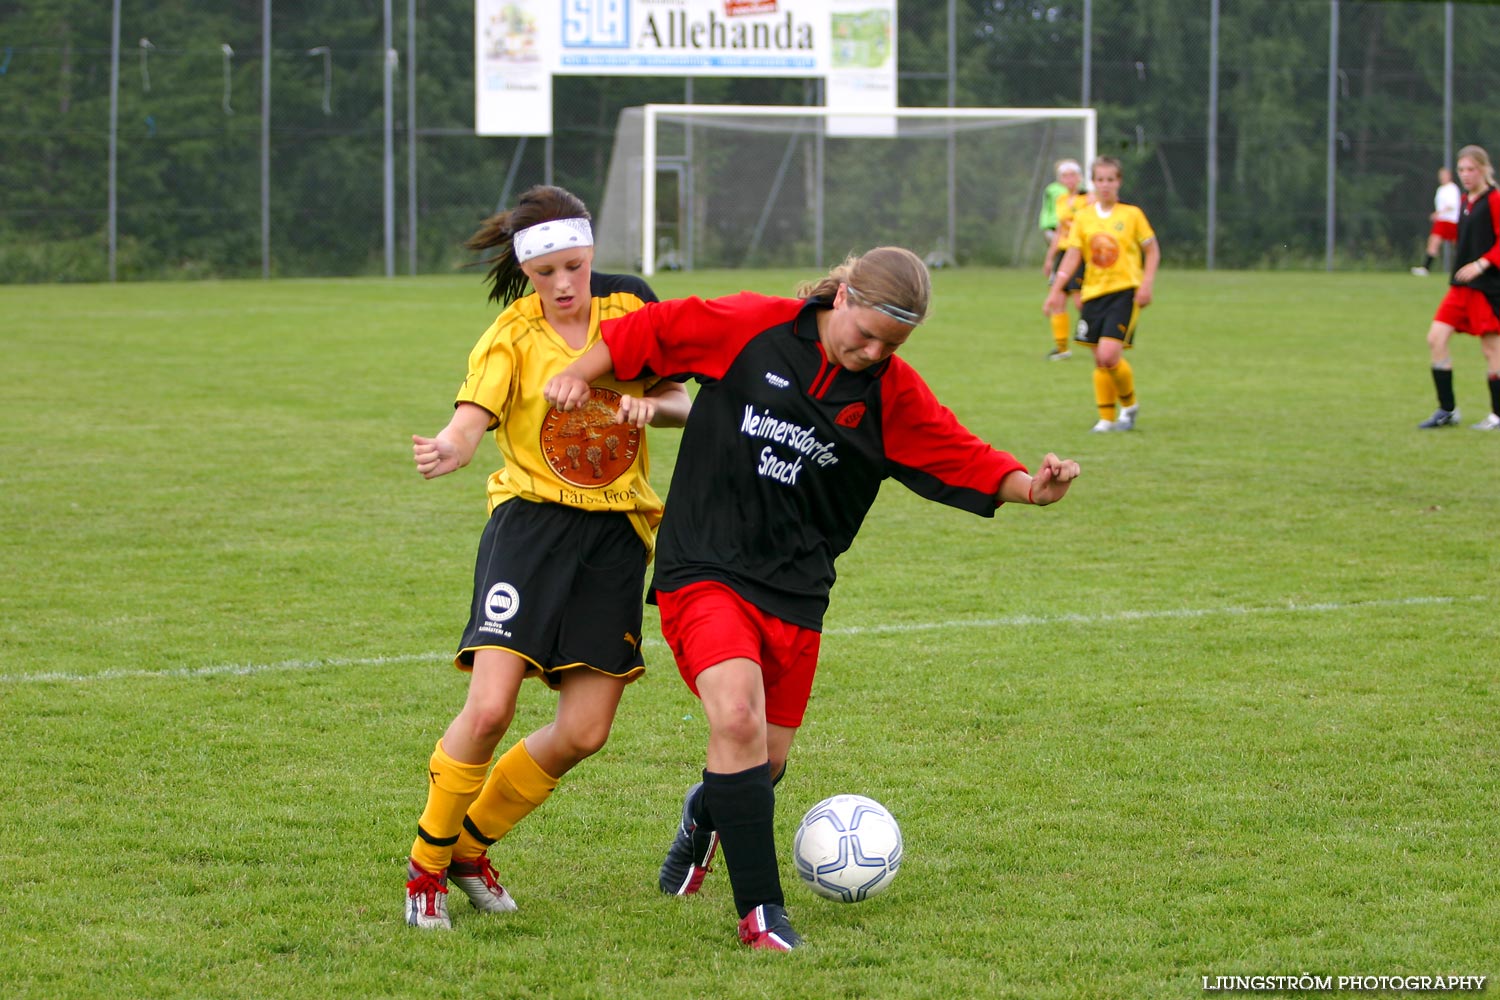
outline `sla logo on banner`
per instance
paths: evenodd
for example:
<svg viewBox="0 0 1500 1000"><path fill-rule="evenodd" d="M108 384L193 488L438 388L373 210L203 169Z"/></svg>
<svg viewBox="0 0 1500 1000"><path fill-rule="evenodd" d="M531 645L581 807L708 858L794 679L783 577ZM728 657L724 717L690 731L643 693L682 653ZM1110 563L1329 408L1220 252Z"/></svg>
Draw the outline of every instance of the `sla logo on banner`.
<svg viewBox="0 0 1500 1000"><path fill-rule="evenodd" d="M565 47L625 48L629 46L628 0L564 0L562 40Z"/></svg>

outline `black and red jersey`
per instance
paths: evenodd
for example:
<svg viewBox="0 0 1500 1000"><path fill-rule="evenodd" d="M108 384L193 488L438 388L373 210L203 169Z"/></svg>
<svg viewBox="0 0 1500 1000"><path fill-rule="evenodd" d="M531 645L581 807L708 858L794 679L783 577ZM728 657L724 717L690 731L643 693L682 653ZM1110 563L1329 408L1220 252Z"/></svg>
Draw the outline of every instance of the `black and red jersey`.
<svg viewBox="0 0 1500 1000"><path fill-rule="evenodd" d="M1453 276L1449 283L1478 289L1493 300L1500 298L1500 253L1496 248L1500 240L1500 192L1491 186L1476 195L1463 196L1453 259ZM1458 269L1482 257L1490 257L1490 266L1473 281L1466 284L1457 281L1456 273Z"/></svg>
<svg viewBox="0 0 1500 1000"><path fill-rule="evenodd" d="M711 301L693 298L651 304L601 326L618 378L694 375L701 384L683 434L658 542L653 590L671 591L704 579L722 582L761 609L800 626L820 630L839 555L848 549L886 477L893 477L921 496L985 516L993 516L1001 479L1024 466L1011 455L990 446L963 427L910 366L895 356L862 372L851 372L824 357L815 317L830 301L779 298L744 292Z"/></svg>

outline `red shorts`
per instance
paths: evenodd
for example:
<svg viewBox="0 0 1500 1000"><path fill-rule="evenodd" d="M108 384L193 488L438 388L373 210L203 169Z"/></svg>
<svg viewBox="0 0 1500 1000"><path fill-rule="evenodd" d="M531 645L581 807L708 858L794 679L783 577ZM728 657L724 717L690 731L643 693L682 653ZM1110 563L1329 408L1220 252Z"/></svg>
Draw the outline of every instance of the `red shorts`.
<svg viewBox="0 0 1500 1000"><path fill-rule="evenodd" d="M687 585L673 592L656 592L663 635L674 654L681 675L694 694L698 696L697 677L705 669L735 658L749 658L761 667L768 723L795 729L801 725L813 683L821 637L818 632L786 622L755 607L723 583L705 581Z"/></svg>
<svg viewBox="0 0 1500 1000"><path fill-rule="evenodd" d="M1457 222L1439 221L1432 222L1431 235L1437 236L1441 239L1446 241L1453 242L1457 241Z"/></svg>
<svg viewBox="0 0 1500 1000"><path fill-rule="evenodd" d="M1450 286L1434 317L1434 321L1453 327L1455 331L1478 335L1500 333L1500 323L1490 302L1480 291L1466 286Z"/></svg>

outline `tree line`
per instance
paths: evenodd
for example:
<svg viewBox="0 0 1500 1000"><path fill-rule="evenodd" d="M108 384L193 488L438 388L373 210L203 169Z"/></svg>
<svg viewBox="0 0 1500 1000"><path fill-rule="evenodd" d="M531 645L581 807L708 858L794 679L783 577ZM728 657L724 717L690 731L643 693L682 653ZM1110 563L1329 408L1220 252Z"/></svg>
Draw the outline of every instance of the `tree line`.
<svg viewBox="0 0 1500 1000"><path fill-rule="evenodd" d="M261 2L238 0L213 4L124 0L118 101L119 274L125 278L259 275ZM649 102L801 104L819 99L814 80L558 77L552 141L473 137L473 7L418 3L416 55L418 270L445 270L463 257L457 243L505 195L547 174L596 205L602 193L620 109ZM284 2L273 6L272 60L271 219L274 273L285 275L379 274L383 258L383 4L368 0ZM96 0L30 0L0 7L0 272L7 281L98 280L104 276L111 10ZM1323 0L1220 0L1215 253L1220 267L1321 266L1324 251L1329 131L1330 4ZM1443 149L1443 3L1340 2L1338 72L1333 76L1336 246L1340 266L1404 267L1420 242ZM1125 161L1126 198L1146 206L1174 266L1200 266L1206 255L1209 190L1210 4L1205 0L1093 0L1089 102L1099 110L1100 149ZM1084 85L1083 0L960 0L952 82L959 106L1078 106ZM1487 57L1500 8L1459 2L1454 9L1454 145L1486 141L1485 103L1496 71ZM911 106L943 106L949 99L947 4L906 1L900 8L898 40L900 101ZM405 248L407 69L405 4L395 10L398 223Z"/></svg>

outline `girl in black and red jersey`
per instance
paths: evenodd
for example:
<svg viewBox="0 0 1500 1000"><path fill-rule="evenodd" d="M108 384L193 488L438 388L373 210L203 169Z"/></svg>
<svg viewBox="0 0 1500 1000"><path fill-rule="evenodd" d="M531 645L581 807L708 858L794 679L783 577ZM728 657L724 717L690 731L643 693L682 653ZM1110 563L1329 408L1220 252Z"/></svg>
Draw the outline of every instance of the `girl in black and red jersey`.
<svg viewBox="0 0 1500 1000"><path fill-rule="evenodd" d="M1419 428L1428 429L1459 425L1461 416L1455 400L1449 343L1454 331L1478 336L1487 365L1491 412L1472 428L1489 431L1500 429L1500 270L1500 196L1489 154L1477 145L1461 148L1456 167L1464 193L1458 226L1454 269L1448 290L1438 308L1427 335L1438 408Z"/></svg>
<svg viewBox="0 0 1500 1000"><path fill-rule="evenodd" d="M662 630L686 682L703 703L710 730L703 781L688 791L678 832L659 876L663 892L696 893L718 844L723 844L744 944L785 951L801 943L786 917L773 832L774 791L809 698L836 559L852 542L885 478L894 477L919 495L988 517L1004 502L1046 505L1063 498L1079 471L1077 463L1048 453L1033 477L1018 460L969 433L897 353L927 313L931 282L923 262L908 250L887 247L851 258L789 299L746 292L709 301L693 298L652 304L602 326L602 340L546 386L546 399L565 411L588 400L590 381L613 371L618 378L695 375L701 384L682 440L658 545L651 600L660 605Z"/></svg>

